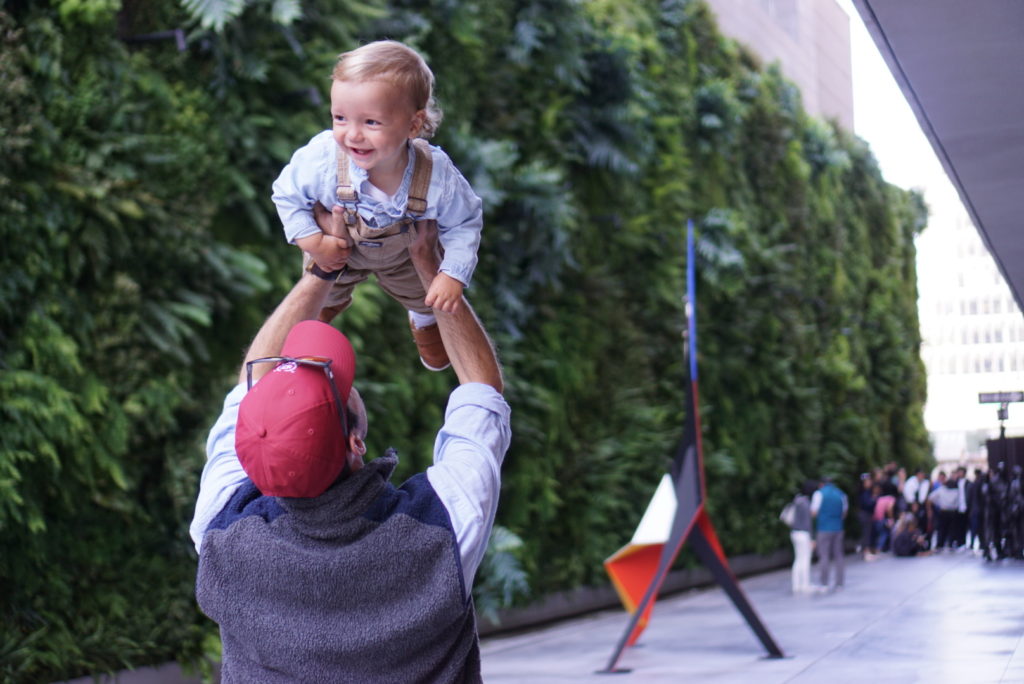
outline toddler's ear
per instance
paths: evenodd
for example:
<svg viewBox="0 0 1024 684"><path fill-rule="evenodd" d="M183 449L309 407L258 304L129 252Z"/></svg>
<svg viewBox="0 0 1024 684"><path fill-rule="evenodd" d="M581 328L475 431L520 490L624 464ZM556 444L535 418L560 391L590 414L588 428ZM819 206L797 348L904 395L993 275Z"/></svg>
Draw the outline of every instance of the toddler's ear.
<svg viewBox="0 0 1024 684"><path fill-rule="evenodd" d="M410 127L409 138L414 138L419 136L425 122L426 116L425 110L421 109L414 114Z"/></svg>

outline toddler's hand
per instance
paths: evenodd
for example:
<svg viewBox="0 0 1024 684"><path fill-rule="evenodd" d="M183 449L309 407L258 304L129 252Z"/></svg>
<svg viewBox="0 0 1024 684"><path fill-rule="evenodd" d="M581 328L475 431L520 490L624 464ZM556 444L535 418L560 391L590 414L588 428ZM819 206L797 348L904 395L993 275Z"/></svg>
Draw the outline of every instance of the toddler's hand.
<svg viewBox="0 0 1024 684"><path fill-rule="evenodd" d="M426 305L447 313L453 313L457 311L462 298L463 286L461 282L444 273L439 273L433 278L424 301Z"/></svg>

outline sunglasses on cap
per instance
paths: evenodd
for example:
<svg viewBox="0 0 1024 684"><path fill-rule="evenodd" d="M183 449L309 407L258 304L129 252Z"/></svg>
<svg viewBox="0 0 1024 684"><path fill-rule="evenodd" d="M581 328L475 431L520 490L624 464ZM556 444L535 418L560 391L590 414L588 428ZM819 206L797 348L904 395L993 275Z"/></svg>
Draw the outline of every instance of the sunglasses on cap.
<svg viewBox="0 0 1024 684"><path fill-rule="evenodd" d="M348 432L346 408L343 403L331 369L332 360L324 357L290 357L278 356L276 357L268 357L251 360L246 363L247 383L247 391L252 389L253 381L253 368L255 364L266 363L272 363L282 365L289 363L299 366L318 368L324 372L333 395L343 434L347 436Z"/></svg>

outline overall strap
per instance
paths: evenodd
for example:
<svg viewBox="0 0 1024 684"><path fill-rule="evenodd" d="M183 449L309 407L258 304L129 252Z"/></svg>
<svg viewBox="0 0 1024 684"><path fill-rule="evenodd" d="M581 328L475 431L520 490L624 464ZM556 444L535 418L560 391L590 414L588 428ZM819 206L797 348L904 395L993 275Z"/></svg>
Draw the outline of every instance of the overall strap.
<svg viewBox="0 0 1024 684"><path fill-rule="evenodd" d="M407 201L407 212L416 215L423 215L427 209L427 198L432 172L432 155L429 144L425 139L417 138L412 141L412 148L415 152L415 164Z"/></svg>
<svg viewBox="0 0 1024 684"><path fill-rule="evenodd" d="M349 161L348 156L338 145L337 150L337 177L336 198L343 208L345 213L345 222L350 226L354 225L357 220L358 195L351 182L349 171Z"/></svg>

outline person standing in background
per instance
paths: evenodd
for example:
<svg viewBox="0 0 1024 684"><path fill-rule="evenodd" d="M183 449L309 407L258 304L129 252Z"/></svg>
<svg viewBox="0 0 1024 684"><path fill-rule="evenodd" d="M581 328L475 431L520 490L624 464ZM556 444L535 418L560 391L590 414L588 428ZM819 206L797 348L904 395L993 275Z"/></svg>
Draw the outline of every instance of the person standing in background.
<svg viewBox="0 0 1024 684"><path fill-rule="evenodd" d="M917 519L919 531L926 529L927 518L925 509L925 505L930 490L930 486L923 468L917 468L913 477L907 480L903 489L903 496L906 503L906 510L913 513Z"/></svg>
<svg viewBox="0 0 1024 684"><path fill-rule="evenodd" d="M955 479L951 478L946 481L944 485L934 490L929 496L929 504L933 512L933 519L935 520L936 540L934 548L940 550L944 547L954 548L955 544L954 534L955 518L957 513L958 497L958 492Z"/></svg>
<svg viewBox="0 0 1024 684"><path fill-rule="evenodd" d="M865 473L861 475L861 490L858 497L858 515L861 533L859 546L865 560L874 560L874 555L877 551L874 545L874 524L873 517L876 499L873 489L874 487L873 480L869 474Z"/></svg>
<svg viewBox="0 0 1024 684"><path fill-rule="evenodd" d="M968 490L968 523L971 536L970 547L976 547L981 553L987 548L984 535L984 521L985 493L987 489L986 476L981 469L977 468L974 472L974 479Z"/></svg>
<svg viewBox="0 0 1024 684"><path fill-rule="evenodd" d="M846 496L832 481L831 477L824 477L821 488L814 492L811 502L811 512L817 523L817 546L820 559L820 584L824 587L837 590L843 587L845 578L844 541L843 522L848 510L848 501ZM830 584L830 577L833 565L835 569L835 582Z"/></svg>
<svg viewBox="0 0 1024 684"><path fill-rule="evenodd" d="M874 546L880 553L889 551L895 515L895 496L883 494L881 488L877 486L874 488L875 500L875 505L873 513L874 539Z"/></svg>
<svg viewBox="0 0 1024 684"><path fill-rule="evenodd" d="M811 537L812 521L810 507L810 496L816 491L818 483L812 480L807 480L803 485L800 492L793 498L794 514L790 535L794 551L794 560L791 571L792 593L797 594L810 592L813 588L811 581L812 541Z"/></svg>
<svg viewBox="0 0 1024 684"><path fill-rule="evenodd" d="M958 495L956 512L954 516L953 533L953 544L956 548L965 549L968 523L968 493L967 469L962 466L957 468L954 474L957 485Z"/></svg>

